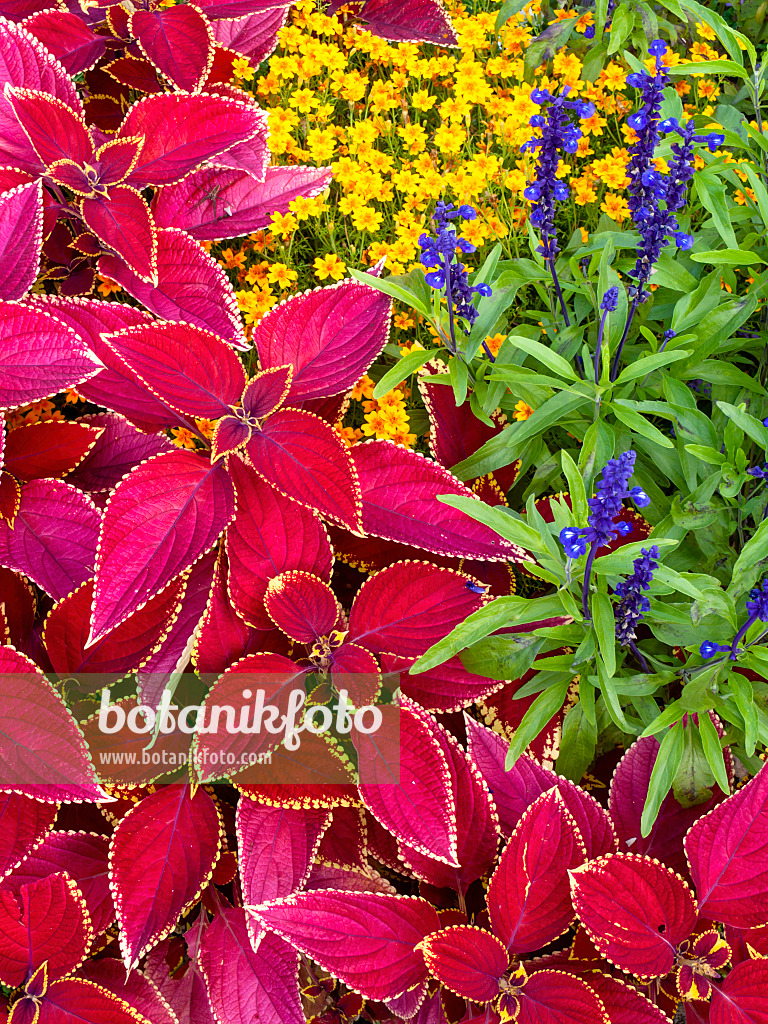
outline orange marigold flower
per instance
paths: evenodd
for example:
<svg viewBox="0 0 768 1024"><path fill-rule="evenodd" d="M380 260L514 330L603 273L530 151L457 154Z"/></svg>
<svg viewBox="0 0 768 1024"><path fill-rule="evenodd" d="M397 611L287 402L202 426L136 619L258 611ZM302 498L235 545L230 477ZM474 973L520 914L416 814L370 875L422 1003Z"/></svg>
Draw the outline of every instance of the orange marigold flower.
<svg viewBox="0 0 768 1024"><path fill-rule="evenodd" d="M513 417L516 420L520 421L527 420L533 413L534 411L525 401L519 400L514 408Z"/></svg>

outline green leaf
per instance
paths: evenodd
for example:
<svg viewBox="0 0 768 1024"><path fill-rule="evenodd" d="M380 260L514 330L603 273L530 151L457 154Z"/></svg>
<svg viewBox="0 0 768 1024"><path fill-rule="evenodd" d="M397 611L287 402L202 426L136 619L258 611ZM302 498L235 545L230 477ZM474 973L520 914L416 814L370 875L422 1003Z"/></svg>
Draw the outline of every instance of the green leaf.
<svg viewBox="0 0 768 1024"><path fill-rule="evenodd" d="M424 281L424 271L417 269L412 270L408 275L393 275L383 280L365 272L350 268L349 272L352 277L360 282L388 295L415 309L431 320L432 316L432 308L431 303L427 302L425 289L430 288Z"/></svg>
<svg viewBox="0 0 768 1024"><path fill-rule="evenodd" d="M516 335L510 335L507 340L513 346L526 352L531 355L553 372L563 378L577 381L579 378L567 360L543 344L525 337Z"/></svg>
<svg viewBox="0 0 768 1024"><path fill-rule="evenodd" d="M612 17L608 49L608 54L611 55L617 52L622 46L627 39L634 25L634 17L632 12L627 4L621 4L615 11Z"/></svg>
<svg viewBox="0 0 768 1024"><path fill-rule="evenodd" d="M708 174L704 171L697 171L694 176L693 181L694 187L703 206L711 215L715 226L720 236L729 248L735 250L739 248L731 222L722 181L713 173Z"/></svg>
<svg viewBox="0 0 768 1024"><path fill-rule="evenodd" d="M594 626L601 655L602 655L608 677L612 678L615 674L616 666L616 654L615 617L612 603L608 595L599 593L592 596L592 609Z"/></svg>
<svg viewBox="0 0 768 1024"><path fill-rule="evenodd" d="M698 720L698 727L705 756L714 776L715 780L723 793L727 795L731 792L720 739L715 726L708 714L700 714Z"/></svg>
<svg viewBox="0 0 768 1024"><path fill-rule="evenodd" d="M619 421L639 435L643 436L664 448L675 448L672 441L639 413L616 400L608 406Z"/></svg>
<svg viewBox="0 0 768 1024"><path fill-rule="evenodd" d="M749 265L768 262L757 254L739 249L726 248L726 249L702 251L690 254L690 259L698 263L709 263L715 266L725 265L734 266Z"/></svg>
<svg viewBox="0 0 768 1024"><path fill-rule="evenodd" d="M693 0L681 0L681 7L695 15L695 20L707 24L715 33L734 62L743 67L744 62L741 47L749 54L753 67L756 65L757 56L755 47L747 36L730 28L723 18L710 7L705 6Z"/></svg>
<svg viewBox="0 0 768 1024"><path fill-rule="evenodd" d="M733 405L722 401L717 401L716 405L726 416L734 422L765 451L768 451L768 430L757 418Z"/></svg>
<svg viewBox="0 0 768 1024"><path fill-rule="evenodd" d="M570 455L563 449L561 453L561 464L568 483L573 513L576 522L580 523L585 521L589 510L585 485L580 472Z"/></svg>
<svg viewBox="0 0 768 1024"><path fill-rule="evenodd" d="M626 720L618 695L617 680L608 674L602 658L597 656L596 663L599 684L609 715L616 726L624 732L630 733L630 727Z"/></svg>
<svg viewBox="0 0 768 1024"><path fill-rule="evenodd" d="M725 456L719 452L707 446L692 444L684 445L684 450L710 464L719 465L725 464L726 460Z"/></svg>
<svg viewBox="0 0 768 1024"><path fill-rule="evenodd" d="M646 800L641 819L641 833L644 838L649 834L655 821L662 803L670 790L681 763L683 754L683 725L680 720L663 736L651 776Z"/></svg>
<svg viewBox="0 0 768 1024"><path fill-rule="evenodd" d="M374 399L379 399L408 377L436 355L435 349L428 350L415 350L402 357L398 363L389 369L377 383L373 392Z"/></svg>
<svg viewBox="0 0 768 1024"><path fill-rule="evenodd" d="M438 495L438 501L464 512L472 518L488 526L505 539L517 544L531 552L546 552L547 547L538 532L526 523L516 519L496 506L490 506L481 501L466 496L456 495Z"/></svg>
<svg viewBox="0 0 768 1024"><path fill-rule="evenodd" d="M497 34L509 19L519 13L529 0L507 0L498 12L494 30Z"/></svg>
<svg viewBox="0 0 768 1024"><path fill-rule="evenodd" d="M751 587L756 578L761 572L761 566L768 557L768 519L765 519L759 526L751 538L742 549L733 567L730 586L727 591L735 600Z"/></svg>
<svg viewBox="0 0 768 1024"><path fill-rule="evenodd" d="M663 366L688 357L692 353L684 350L673 350L653 354L643 357L624 368L617 379L616 385L644 376Z"/></svg>
<svg viewBox="0 0 768 1024"><path fill-rule="evenodd" d="M764 390L758 380L729 363L712 359L707 359L686 367L686 373L693 379L699 378L714 384L732 384L762 394Z"/></svg>
<svg viewBox="0 0 768 1024"><path fill-rule="evenodd" d="M528 671L545 642L544 638L529 635L518 635L488 636L459 653L459 657L465 669L475 674L499 681L510 681L519 679Z"/></svg>
<svg viewBox="0 0 768 1024"><path fill-rule="evenodd" d="M577 783L581 780L585 772L594 759L596 750L597 732L595 721L590 721L580 700L567 711L563 721L560 749L556 764L557 773Z"/></svg>
<svg viewBox="0 0 768 1024"><path fill-rule="evenodd" d="M745 732L744 744L746 752L750 757L754 753L757 739L758 725L757 711L754 701L754 695L752 683L746 676L733 671L728 678L728 684L735 700L736 705L744 720Z"/></svg>
<svg viewBox="0 0 768 1024"><path fill-rule="evenodd" d="M518 286L499 287L497 282L491 295L481 298L478 307L478 315L470 330L463 347L467 359L471 360L476 355L485 339L490 333L505 310L513 303L518 290Z"/></svg>
<svg viewBox="0 0 768 1024"><path fill-rule="evenodd" d="M744 79L749 77L748 73L745 68L732 61L722 59L702 62L693 62L681 63L665 69L669 76L681 76L693 73L705 73L709 75L721 74L735 76Z"/></svg>
<svg viewBox="0 0 768 1024"><path fill-rule="evenodd" d="M654 580L670 587L679 592L691 597L695 600L700 600L703 596L702 591L691 582L686 576L667 566L660 564L654 572Z"/></svg>
<svg viewBox="0 0 768 1024"><path fill-rule="evenodd" d="M680 544L680 540L671 538L661 538L651 537L644 541L634 542L626 544L607 554L596 558L593 564L593 572L604 575L613 575L624 574L632 571L634 560L640 556L642 547L649 548L653 543L657 546L661 556L666 551L675 548Z"/></svg>
<svg viewBox="0 0 768 1024"><path fill-rule="evenodd" d="M497 598L480 608L452 630L450 634L435 644L410 667L410 674L419 674L439 665L498 629L509 625L524 624L564 615L562 603L556 594L540 598L530 599L514 595Z"/></svg>
<svg viewBox="0 0 768 1024"><path fill-rule="evenodd" d="M524 62L526 76L531 76L538 67L553 56L555 52L566 44L575 27L575 19L567 19L555 23L547 27L534 41L527 44Z"/></svg>
<svg viewBox="0 0 768 1024"><path fill-rule="evenodd" d="M452 356L449 360L449 380L453 389L456 405L459 408L466 401L468 386L468 367L462 358Z"/></svg>
<svg viewBox="0 0 768 1024"><path fill-rule="evenodd" d="M513 737L505 759L505 769L509 770L521 755L555 714L562 709L571 682L570 678L565 678L544 690L533 702L524 715Z"/></svg>

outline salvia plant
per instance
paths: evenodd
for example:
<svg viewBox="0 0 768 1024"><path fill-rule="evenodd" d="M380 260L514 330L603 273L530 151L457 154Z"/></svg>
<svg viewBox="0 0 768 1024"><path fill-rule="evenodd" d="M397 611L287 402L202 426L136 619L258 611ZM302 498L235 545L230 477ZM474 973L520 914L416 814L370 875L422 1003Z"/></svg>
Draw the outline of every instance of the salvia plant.
<svg viewBox="0 0 768 1024"><path fill-rule="evenodd" d="M271 161L267 117L233 71L269 61L292 5L268 0L46 6L36 0L0 0L0 774L0 1018L11 1024L634 1024L764 1024L768 1019L768 542L765 275L768 202L757 13L729 7L726 18L690 0L551 10L503 4L496 25L524 15L540 32L520 62L525 73L552 66L548 87L532 88L517 141L529 168L518 256L493 248L470 270L478 202L436 196L419 239L420 263L402 276L371 260L334 285L294 293L244 329L232 280L210 253L212 244L267 229L272 217L329 188L333 168ZM627 123L627 227L603 219L590 239L572 230L567 161L587 143L596 112L589 86L619 53L636 99ZM324 14L377 46L464 46L441 2L333 1ZM399 385L422 424L415 447L376 438L348 445L340 429L361 380L380 401ZM708 69L726 84L712 116L690 115L679 89L703 64L670 59L693 23L703 24L728 55ZM393 299L431 326L436 344L401 356L390 336ZM249 727L255 679L282 728ZM556 60L567 42L582 61L578 85L559 84ZM165 727L167 712L183 707L207 728ZM97 276L122 289L119 301L91 297ZM379 715L379 731L350 728L366 711Z"/></svg>

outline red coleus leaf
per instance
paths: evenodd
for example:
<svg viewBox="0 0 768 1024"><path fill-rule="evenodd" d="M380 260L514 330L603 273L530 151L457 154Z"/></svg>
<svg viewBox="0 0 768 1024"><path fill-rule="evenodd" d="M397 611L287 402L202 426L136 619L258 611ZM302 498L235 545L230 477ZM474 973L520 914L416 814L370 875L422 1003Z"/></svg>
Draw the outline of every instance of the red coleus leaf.
<svg viewBox="0 0 768 1024"><path fill-rule="evenodd" d="M2 793L0 797L0 871L4 874L18 864L28 852L42 840L52 827L58 809L55 804L45 803L14 793Z"/></svg>
<svg viewBox="0 0 768 1024"><path fill-rule="evenodd" d="M105 336L104 340L112 350L161 401L190 417L216 419L231 412L231 407L240 399L246 380L241 361L228 344L210 332L188 324L168 322L134 327Z"/></svg>
<svg viewBox="0 0 768 1024"><path fill-rule="evenodd" d="M100 146L96 153L96 159L100 165L99 180L102 185L112 186L124 180L134 167L144 143L144 139L140 137L134 138L127 138L111 139Z"/></svg>
<svg viewBox="0 0 768 1024"><path fill-rule="evenodd" d="M137 164L128 180L137 187L169 185L180 180L204 162L229 149L236 144L266 131L267 115L253 104L216 95L177 92L159 94L141 99L130 108L118 132L118 137L143 137L145 141Z"/></svg>
<svg viewBox="0 0 768 1024"><path fill-rule="evenodd" d="M716 806L725 796L716 786L711 798L703 803L685 808L671 791L665 798L648 836L642 836L641 819L651 776L659 750L659 742L653 737L645 737L632 744L617 766L611 783L609 805L621 848L632 848L632 852L654 857L681 874L686 875L688 870L683 847L684 837L696 820ZM727 749L724 754L730 775L732 775L732 759Z"/></svg>
<svg viewBox="0 0 768 1024"><path fill-rule="evenodd" d="M493 930L510 952L518 954L532 951L543 947L563 933L573 920L574 915L570 897L567 872L585 861L585 848L574 819L568 810L561 794L555 789L539 796L521 818L503 852L488 887L488 906Z"/></svg>
<svg viewBox="0 0 768 1024"><path fill-rule="evenodd" d="M110 333L139 324L151 322L148 315L126 304L71 298L35 296L25 301L35 309L51 313L81 335L105 367L89 380L78 385L79 393L88 400L115 410L142 430L155 431L177 423L179 419L175 413L155 398L122 361L117 358L101 337L101 333Z"/></svg>
<svg viewBox="0 0 768 1024"><path fill-rule="evenodd" d="M702 916L738 927L752 927L765 924L768 919L766 907L768 899L768 770L764 766L749 783L692 825L685 839L685 850L699 901L699 909Z"/></svg>
<svg viewBox="0 0 768 1024"><path fill-rule="evenodd" d="M62 159L79 166L87 162L93 153L93 143L84 119L64 101L47 94L43 91L19 88L8 88L5 95L21 126L29 139L43 166L47 168Z"/></svg>
<svg viewBox="0 0 768 1024"><path fill-rule="evenodd" d="M106 836L86 832L66 831L52 831L3 881L3 886L7 886L18 896L23 885L43 879L58 872L66 872L74 881L83 897L94 934L99 935L113 922L115 913L108 881L108 859L109 841Z"/></svg>
<svg viewBox="0 0 768 1024"><path fill-rule="evenodd" d="M20 486L16 480L8 473L4 471L0 471L0 518L6 521L9 525L13 525L16 516L19 510L21 501L21 491Z"/></svg>
<svg viewBox="0 0 768 1024"><path fill-rule="evenodd" d="M24 26L31 33L58 59L69 74L73 76L92 68L106 50L105 38L98 35L75 14L67 11L51 9L37 12L25 19Z"/></svg>
<svg viewBox="0 0 768 1024"><path fill-rule="evenodd" d="M154 984L139 971L133 971L126 977L124 965L118 960L111 958L103 958L98 960L89 960L78 969L78 977L96 984L126 1002L136 1011L154 1024L181 1024L174 1012Z"/></svg>
<svg viewBox="0 0 768 1024"><path fill-rule="evenodd" d="M403 860L417 876L438 888L450 888L464 894L472 882L490 873L495 863L499 835L498 822L491 794L480 773L451 733L440 727L435 734L441 745L447 761L455 794L457 835L457 853L458 869L429 859L404 847L400 850Z"/></svg>
<svg viewBox="0 0 768 1024"><path fill-rule="evenodd" d="M126 967L134 967L142 955L173 928L181 914L195 902L210 876L219 854L221 834L221 819L216 805L204 790L198 789L193 796L189 785L167 785L137 803L120 822L112 838L110 856L111 886L120 926L120 942Z"/></svg>
<svg viewBox="0 0 768 1024"><path fill-rule="evenodd" d="M721 985L713 986L709 1018L710 1024L768 1024L768 1006L766 1002L765 994L768 989L768 959L746 961L737 965L728 975Z"/></svg>
<svg viewBox="0 0 768 1024"><path fill-rule="evenodd" d="M126 473L141 462L161 452L173 450L171 445L163 435L142 433L122 416L108 411L91 415L81 419L78 423L101 432L84 458L68 476L68 480L87 492L102 492L112 490Z"/></svg>
<svg viewBox="0 0 768 1024"><path fill-rule="evenodd" d="M440 925L436 910L426 901L417 897L397 896L374 893L350 893L329 890L296 895L251 912L255 922L277 934L354 990L371 999L391 999L425 980L427 973L422 956L415 948L427 935L439 930Z"/></svg>
<svg viewBox="0 0 768 1024"><path fill-rule="evenodd" d="M691 934L697 920L696 903L686 883L670 869L646 856L618 853L591 861L571 874L572 895L577 914L595 946L608 960L627 972L642 978L664 977L674 965L676 946Z"/></svg>
<svg viewBox="0 0 768 1024"><path fill-rule="evenodd" d="M269 581L265 595L265 608L271 619L290 639L303 644L311 644L320 637L328 635L337 623L341 612L337 599L328 585L312 574L299 571L288 571Z"/></svg>
<svg viewBox="0 0 768 1024"><path fill-rule="evenodd" d="M400 685L404 693L427 710L434 712L456 712L489 695L504 684L466 670L458 657L454 657L431 670L411 676L408 671L416 658L398 658L391 655L382 655L382 670L386 673L400 673Z"/></svg>
<svg viewBox="0 0 768 1024"><path fill-rule="evenodd" d="M351 867L344 868L324 864L318 861L312 869L310 876L304 887L305 891L336 890L348 892L362 892L381 893L393 895L396 891L393 886L374 870Z"/></svg>
<svg viewBox="0 0 768 1024"><path fill-rule="evenodd" d="M164 91L163 87L160 82L158 72L150 62L130 55L124 55L103 66L103 71L117 82L137 91L149 94L159 93Z"/></svg>
<svg viewBox="0 0 768 1024"><path fill-rule="evenodd" d="M522 548L498 536L488 527L472 519L465 514L437 500L438 495L458 495L478 500L471 490L436 463L422 457L419 453L385 440L377 440L355 445L351 450L360 481L363 503L362 519L365 532L390 540L404 543L442 555L498 561L520 561L526 556Z"/></svg>
<svg viewBox="0 0 768 1024"><path fill-rule="evenodd" d="M290 8L286 5L276 6L271 10L250 14L237 18L222 18L214 20L211 26L216 40L221 46L249 57L254 67L272 54L277 46L278 33L286 22Z"/></svg>
<svg viewBox="0 0 768 1024"><path fill-rule="evenodd" d="M267 312L254 329L253 340L263 368L291 364L295 370L287 402L291 404L348 391L360 378L383 349L389 335L391 299L375 289L356 281L342 281L333 286L319 288L293 296Z"/></svg>
<svg viewBox="0 0 768 1024"><path fill-rule="evenodd" d="M235 168L207 167L192 173L177 184L159 190L151 204L157 227L182 229L199 241L214 241L266 228L273 213L288 213L290 203L298 197L312 198L329 186L332 172L326 167L291 166L267 167L265 181L259 181L248 171ZM213 27L216 32L222 22L216 22Z"/></svg>
<svg viewBox="0 0 768 1024"><path fill-rule="evenodd" d="M581 978L556 970L544 970L535 973L528 978L519 997L519 1011L515 1018L516 1024L612 1024L598 995Z"/></svg>
<svg viewBox="0 0 768 1024"><path fill-rule="evenodd" d="M103 256L99 262L99 272L117 282L149 310L162 319L193 324L213 332L235 347L243 350L247 348L236 298L230 283L221 267L185 232L174 229L158 230L158 285L154 286L140 279L118 257Z"/></svg>
<svg viewBox="0 0 768 1024"><path fill-rule="evenodd" d="M333 827L323 833L317 853L317 860L342 867L367 868L367 839L364 812L358 807L334 808L332 823Z"/></svg>
<svg viewBox="0 0 768 1024"><path fill-rule="evenodd" d="M659 1007L638 991L619 979L601 973L590 972L583 974L583 979L602 1001L611 1024L669 1024L669 1020Z"/></svg>
<svg viewBox="0 0 768 1024"><path fill-rule="evenodd" d="M451 774L440 737L438 725L428 713L406 700L401 707L391 706L381 708L382 724L374 735L357 734L355 740L359 755L360 793L366 807L398 840L427 857L458 867L457 852L456 797Z"/></svg>
<svg viewBox="0 0 768 1024"><path fill-rule="evenodd" d="M498 997L500 979L507 971L509 964L509 955L503 943L492 934L477 927L457 925L432 933L419 946L430 971L439 981L457 995L477 1003L486 1003Z"/></svg>
<svg viewBox="0 0 768 1024"><path fill-rule="evenodd" d="M447 635L454 627L483 604L482 597L468 588L469 577L452 569L438 567L426 562L398 562L369 578L360 589L350 612L349 639L377 654L384 652L405 657L419 656L430 646Z"/></svg>
<svg viewBox="0 0 768 1024"><path fill-rule="evenodd" d="M67 974L83 961L93 935L83 896L68 873L61 872L27 883L16 890L4 883L0 889L0 980L12 989L26 982L37 969L47 962L48 980L55 980Z"/></svg>
<svg viewBox="0 0 768 1024"><path fill-rule="evenodd" d="M283 403L288 393L293 375L293 366L286 364L269 368L255 375L249 382L242 395L243 411L250 417L255 417L260 420L264 419L279 408Z"/></svg>
<svg viewBox="0 0 768 1024"><path fill-rule="evenodd" d="M274 899L288 896L301 888L308 876L321 839L331 821L330 811L310 808L299 809L265 806L244 796L238 803L236 822L238 842L238 859L243 899L246 904L258 905Z"/></svg>
<svg viewBox="0 0 768 1024"><path fill-rule="evenodd" d="M191 5L160 10L135 11L129 21L129 29L144 54L177 89L192 91L200 87L207 75L213 59L213 39L208 21L199 9Z"/></svg>
<svg viewBox="0 0 768 1024"><path fill-rule="evenodd" d="M261 477L285 495L356 532L361 531L360 508L360 488L350 451L337 432L328 424L312 413L293 409L282 409L269 417L253 434L245 449L249 462Z"/></svg>
<svg viewBox="0 0 768 1024"><path fill-rule="evenodd" d="M35 623L36 605L35 592L30 584L20 576L8 569L0 568L0 612L4 617L10 644L22 650Z"/></svg>
<svg viewBox="0 0 768 1024"><path fill-rule="evenodd" d="M108 799L96 779L80 729L58 693L34 663L10 647L1 647L0 652L0 698L6 717L0 749L0 789L11 790L51 803L62 801L98 801Z"/></svg>
<svg viewBox="0 0 768 1024"><path fill-rule="evenodd" d="M405 992L400 996L384 1001L387 1007L399 1020L411 1020L417 1013L426 998L429 983L425 981L412 989ZM363 998L354 993L353 998L361 999Z"/></svg>
<svg viewBox="0 0 768 1024"><path fill-rule="evenodd" d="M205 914L201 916L180 938L181 946L179 950L179 939L165 940L156 946L148 955L144 971L178 1016L179 1024L217 1024L209 1003L205 983L198 962L198 948L206 927ZM188 962L177 970L183 952L187 954Z"/></svg>
<svg viewBox="0 0 768 1024"><path fill-rule="evenodd" d="M106 1019L112 1024L149 1024L148 1018L136 1012L131 1005L111 994L107 989L81 978L68 977L49 986L39 1006L39 1016L26 1018L18 1017L19 1024L32 1024L33 1019L38 1024L102 1024ZM22 1000L16 1006L27 1003L31 1014L36 1008L32 1000ZM17 1019L16 1008L9 1024L16 1024Z"/></svg>
<svg viewBox="0 0 768 1024"><path fill-rule="evenodd" d="M54 671L64 676L88 673L96 677L90 688L88 678L82 678L82 688L99 689L108 683L102 674L113 673L120 676L137 669L149 659L179 609L184 590L184 581L174 581L136 612L94 644L87 646L95 583L91 579L57 604L48 615L44 628L43 641Z"/></svg>
<svg viewBox="0 0 768 1024"><path fill-rule="evenodd" d="M306 670L281 655L265 653L256 653L243 658L227 669L209 691L204 702L206 731L195 733L193 753L195 766L199 779L203 782L235 774L238 766L251 763L240 758L246 755L253 755L275 748L281 741L279 717L270 715L267 705L275 706L282 716L287 716L293 691L303 687ZM220 715L212 722L213 713L210 709L216 706L232 709L235 723L245 722L253 728L255 691L262 691L266 718L276 731L271 733L263 720L259 723L261 727L258 732L236 732L229 727L230 718L225 715L223 723Z"/></svg>
<svg viewBox="0 0 768 1024"><path fill-rule="evenodd" d="M108 197L87 197L82 200L81 210L85 224L104 246L114 251L139 278L157 285L157 233L151 213L140 193L129 185L122 184L110 187Z"/></svg>
<svg viewBox="0 0 768 1024"><path fill-rule="evenodd" d="M221 907L203 935L199 953L200 967L205 980L210 1002L217 1019L232 1024L249 1024L257 1020L263 1024L305 1024L298 984L299 954L274 934L266 934L252 947L245 911L239 908Z"/></svg>
<svg viewBox="0 0 768 1024"><path fill-rule="evenodd" d="M0 208L0 300L21 299L33 285L39 271L43 230L43 196L41 181L21 182L10 188L0 182Z"/></svg>
<svg viewBox="0 0 768 1024"><path fill-rule="evenodd" d="M56 478L69 474L90 453L101 433L101 428L82 423L50 420L21 426L9 432L6 442L5 457L5 469L18 479L29 480L45 477Z"/></svg>
<svg viewBox="0 0 768 1024"><path fill-rule="evenodd" d="M214 465L192 452L180 450L158 455L132 470L115 489L105 511L99 542L91 638L94 642L111 631L211 548L231 520L235 510L234 489L223 466Z"/></svg>
<svg viewBox="0 0 768 1024"><path fill-rule="evenodd" d="M361 10L358 15L372 34L391 40L418 42L430 42L445 46L456 46L458 41L447 11L440 0L414 0L405 11L397 0L365 0Z"/></svg>
<svg viewBox="0 0 768 1024"><path fill-rule="evenodd" d="M101 367L100 362L71 328L45 311L11 303L0 303L0 410L12 409L43 399L84 381L93 376Z"/></svg>
<svg viewBox="0 0 768 1024"><path fill-rule="evenodd" d="M327 532L316 515L296 502L287 499L266 484L239 459L230 459L229 470L236 488L237 512L227 532L226 546L229 563L229 590L234 607L247 622L262 629L270 628L272 624L264 609L264 597L268 581L286 570L300 569L329 582L333 558Z"/></svg>

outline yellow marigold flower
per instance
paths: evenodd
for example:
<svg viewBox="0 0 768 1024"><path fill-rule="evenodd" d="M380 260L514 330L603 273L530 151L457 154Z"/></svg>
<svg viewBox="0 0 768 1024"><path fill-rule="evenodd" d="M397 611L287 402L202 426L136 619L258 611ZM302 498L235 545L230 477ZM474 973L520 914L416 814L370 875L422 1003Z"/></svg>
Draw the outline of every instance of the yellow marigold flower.
<svg viewBox="0 0 768 1024"><path fill-rule="evenodd" d="M333 426L334 428L349 448L362 438L363 434L361 430L350 427L343 427L340 422Z"/></svg>
<svg viewBox="0 0 768 1024"><path fill-rule="evenodd" d="M293 234L297 227L298 223L294 215L290 213L286 214L276 213L271 214L270 228L273 234L284 239L288 239Z"/></svg>
<svg viewBox="0 0 768 1024"><path fill-rule="evenodd" d="M70 388L65 390L65 402L68 404L74 404L83 403L87 400L79 395L74 389Z"/></svg>
<svg viewBox="0 0 768 1024"><path fill-rule="evenodd" d="M271 268L268 275L268 281L272 284L276 284L282 289L288 288L297 279L298 275L296 271L289 269L287 265L282 263L274 263Z"/></svg>
<svg viewBox="0 0 768 1024"><path fill-rule="evenodd" d="M595 181L590 175L584 175L580 177L570 179L570 183L574 194L574 200L576 205L583 206L596 201L597 197L597 193L594 187Z"/></svg>
<svg viewBox="0 0 768 1024"><path fill-rule="evenodd" d="M358 381L350 393L350 397L356 401L361 401L365 399L371 400L372 398L375 382L365 373L362 378Z"/></svg>
<svg viewBox="0 0 768 1024"><path fill-rule="evenodd" d="M401 126L396 129L398 133L404 141L407 152L414 155L423 151L425 147L427 134L425 130L421 125L411 124L412 125ZM408 174L410 172L402 172ZM398 177L402 177L402 173Z"/></svg>
<svg viewBox="0 0 768 1024"><path fill-rule="evenodd" d="M97 291L101 294L106 297L114 293L120 292L122 289L118 283L111 279L100 274L96 274L97 278L100 282Z"/></svg>
<svg viewBox="0 0 768 1024"><path fill-rule="evenodd" d="M245 260L245 253L240 249L236 254L231 248L227 248L222 251L220 260L218 261L220 265L226 269L239 269L243 267Z"/></svg>
<svg viewBox="0 0 768 1024"><path fill-rule="evenodd" d="M579 229L581 234L581 238L582 244L586 244L589 239L589 232L585 228L581 227Z"/></svg>
<svg viewBox="0 0 768 1024"><path fill-rule="evenodd" d="M216 420L204 419L196 419L195 424L197 428L204 437L210 440L212 438L214 429L216 424Z"/></svg>
<svg viewBox="0 0 768 1024"><path fill-rule="evenodd" d="M600 207L609 217L618 223L622 223L629 214L629 208L626 200L622 197L613 193L607 193L603 202Z"/></svg>
<svg viewBox="0 0 768 1024"><path fill-rule="evenodd" d="M336 148L336 140L334 132L331 129L327 128L313 128L307 134L306 145L314 161L318 163L325 163L331 159Z"/></svg>
<svg viewBox="0 0 768 1024"><path fill-rule="evenodd" d="M248 59L244 57L236 57L232 63L232 73L234 78L245 81L252 81L254 77L254 69L252 68Z"/></svg>
<svg viewBox="0 0 768 1024"><path fill-rule="evenodd" d="M497 333L492 336L486 336L485 340L485 344L495 358L496 357L506 337L503 333Z"/></svg>
<svg viewBox="0 0 768 1024"><path fill-rule="evenodd" d="M415 434L408 432L408 425L404 429L397 430L390 435L390 439L399 445L411 447L416 443L417 437Z"/></svg>
<svg viewBox="0 0 768 1024"><path fill-rule="evenodd" d="M367 436L371 436L375 435L379 438L383 437L385 438L389 436L389 429L386 418L379 412L375 410L365 415L365 421L362 427L362 433Z"/></svg>
<svg viewBox="0 0 768 1024"><path fill-rule="evenodd" d="M424 88L416 92L411 96L410 105L419 111L426 112L430 110L437 102L437 97L429 94Z"/></svg>
<svg viewBox="0 0 768 1024"><path fill-rule="evenodd" d="M302 113L309 113L318 102L315 92L311 89L305 88L296 90L290 95L289 100L290 105Z"/></svg>
<svg viewBox="0 0 768 1024"><path fill-rule="evenodd" d="M194 434L188 428L182 427L177 428L172 428L170 431L172 443L179 447L187 449L192 449L196 448Z"/></svg>
<svg viewBox="0 0 768 1024"><path fill-rule="evenodd" d="M326 280L329 276L336 280L343 278L346 268L345 263L335 253L330 253L323 257L318 257L314 258L315 276L322 280Z"/></svg>
<svg viewBox="0 0 768 1024"><path fill-rule="evenodd" d="M521 400L514 406L515 410L513 413L513 419L520 421L527 420L532 415L534 411L528 404Z"/></svg>
<svg viewBox="0 0 768 1024"><path fill-rule="evenodd" d="M378 230L381 224L383 217L383 213L369 206L365 205L357 207L354 211L352 217L353 225L357 230L372 233Z"/></svg>
<svg viewBox="0 0 768 1024"><path fill-rule="evenodd" d="M415 321L406 313L396 313L393 318L393 323L396 329L400 330L415 326Z"/></svg>
<svg viewBox="0 0 768 1024"><path fill-rule="evenodd" d="M695 25L698 34L702 39L711 41L716 40L717 36L713 29L710 28L710 26L703 22L697 22Z"/></svg>
<svg viewBox="0 0 768 1024"><path fill-rule="evenodd" d="M471 103L464 99L460 99L455 96L451 96L440 104L439 108L439 112L442 119L462 119L468 115L471 109Z"/></svg>
<svg viewBox="0 0 768 1024"><path fill-rule="evenodd" d="M448 153L458 153L465 142L467 137L465 129L458 125L444 123L436 131L434 137L435 144L440 151Z"/></svg>
<svg viewBox="0 0 768 1024"><path fill-rule="evenodd" d="M582 120L581 124L584 135L603 136L603 127L607 125L607 119L602 117L596 112L588 118Z"/></svg>
<svg viewBox="0 0 768 1024"><path fill-rule="evenodd" d="M577 32L584 33L588 27L594 25L594 17L591 12L587 12L577 19L575 27Z"/></svg>

